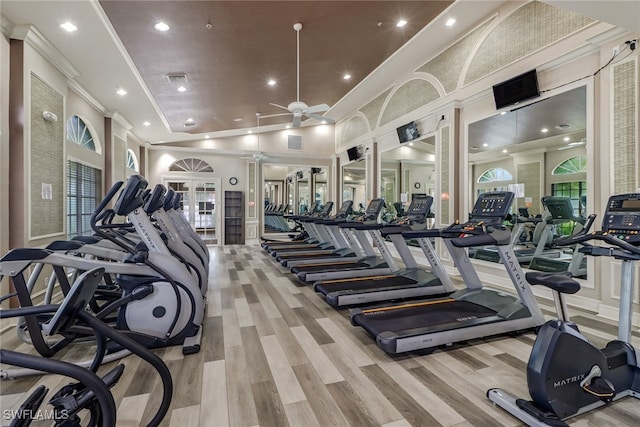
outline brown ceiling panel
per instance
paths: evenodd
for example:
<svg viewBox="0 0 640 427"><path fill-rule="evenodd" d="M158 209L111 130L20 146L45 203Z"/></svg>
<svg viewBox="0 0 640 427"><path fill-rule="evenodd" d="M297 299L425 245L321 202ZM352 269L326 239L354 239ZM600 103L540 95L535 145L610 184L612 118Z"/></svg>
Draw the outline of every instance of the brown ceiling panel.
<svg viewBox="0 0 640 427"><path fill-rule="evenodd" d="M256 126L256 112L266 115L286 112L268 103L275 103L286 106L296 99L296 33L292 25L298 21L304 25L300 33L300 100L310 105L335 103L449 5L450 1L138 1L100 0L101 5L162 112L170 124L172 131L198 133ZM180 93L165 77L171 73L184 73L188 75L187 92ZM261 124L283 123L291 121L291 116L261 119ZM159 21L167 22L171 29L164 33L156 31L152 26ZM394 25L401 17L409 22L404 28L398 28ZM187 118L193 118L197 125L187 128L183 127ZM279 82L273 88L267 85L269 77ZM341 78L346 71L353 76L349 82Z"/></svg>

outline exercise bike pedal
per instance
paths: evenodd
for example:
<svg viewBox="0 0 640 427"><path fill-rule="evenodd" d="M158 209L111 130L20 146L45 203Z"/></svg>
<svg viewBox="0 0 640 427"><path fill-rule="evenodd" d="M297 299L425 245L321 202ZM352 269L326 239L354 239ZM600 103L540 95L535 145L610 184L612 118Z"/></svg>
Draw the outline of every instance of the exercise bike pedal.
<svg viewBox="0 0 640 427"><path fill-rule="evenodd" d="M583 390L592 395L598 398L603 401L608 402L612 400L615 395L615 390L612 384L607 380L601 377L593 377L591 381L587 383L582 386Z"/></svg>
<svg viewBox="0 0 640 427"><path fill-rule="evenodd" d="M18 427L27 426L31 424L37 414L37 411L42 403L49 389L43 385L40 385L28 396L20 406L14 419L11 423L9 427Z"/></svg>

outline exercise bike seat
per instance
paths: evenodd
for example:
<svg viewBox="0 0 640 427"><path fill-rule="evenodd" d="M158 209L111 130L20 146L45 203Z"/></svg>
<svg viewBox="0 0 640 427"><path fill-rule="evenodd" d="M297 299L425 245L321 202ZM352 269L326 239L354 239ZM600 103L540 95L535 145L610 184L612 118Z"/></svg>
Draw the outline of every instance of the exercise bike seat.
<svg viewBox="0 0 640 427"><path fill-rule="evenodd" d="M580 285L576 280L571 277L571 273L567 272L554 273L542 272L535 271L537 272L527 272L525 275L527 281L532 285L542 285L561 293L570 294L574 294L580 289Z"/></svg>

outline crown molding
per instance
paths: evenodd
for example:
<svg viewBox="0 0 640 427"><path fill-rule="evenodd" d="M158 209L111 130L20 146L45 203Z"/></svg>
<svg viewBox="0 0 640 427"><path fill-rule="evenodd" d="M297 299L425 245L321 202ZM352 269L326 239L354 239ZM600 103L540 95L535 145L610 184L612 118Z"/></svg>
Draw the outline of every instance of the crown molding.
<svg viewBox="0 0 640 427"><path fill-rule="evenodd" d="M121 126L128 132L133 128L133 124L132 124L123 116L118 112L116 111L108 111L104 113L105 117L109 117Z"/></svg>
<svg viewBox="0 0 640 427"><path fill-rule="evenodd" d="M62 53L39 32L35 26L31 25L17 25L12 28L10 39L22 40L30 46L70 80L74 79L79 75L79 71L64 57Z"/></svg>
<svg viewBox="0 0 640 427"><path fill-rule="evenodd" d="M68 88L70 89L86 102L92 107L104 115L108 110L97 100L82 86L75 80L68 80Z"/></svg>

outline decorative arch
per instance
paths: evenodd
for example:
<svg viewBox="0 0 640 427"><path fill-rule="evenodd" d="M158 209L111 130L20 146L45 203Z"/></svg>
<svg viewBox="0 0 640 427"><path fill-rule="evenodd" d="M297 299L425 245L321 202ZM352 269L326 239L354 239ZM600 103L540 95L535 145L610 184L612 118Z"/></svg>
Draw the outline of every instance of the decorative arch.
<svg viewBox="0 0 640 427"><path fill-rule="evenodd" d="M169 171L174 172L188 172L199 173L204 172L213 173L214 169L209 163L203 160L195 158L185 158L176 161L171 165L169 167Z"/></svg>
<svg viewBox="0 0 640 427"><path fill-rule="evenodd" d="M393 92L388 99L381 116L378 126L384 125L429 103L440 98L440 94L432 82L423 77L415 78L404 83Z"/></svg>
<svg viewBox="0 0 640 427"><path fill-rule="evenodd" d="M511 181L513 178L512 174L505 169L501 168L492 168L482 173L478 178L477 183L481 184L494 182L507 181Z"/></svg>
<svg viewBox="0 0 640 427"><path fill-rule="evenodd" d="M126 164L127 168L136 172L139 172L139 163L137 158L133 150L131 149L127 149Z"/></svg>
<svg viewBox="0 0 640 427"><path fill-rule="evenodd" d="M586 156L582 155L582 156L573 157L562 162L555 167L552 172L552 175L561 175L581 173L586 173Z"/></svg>

